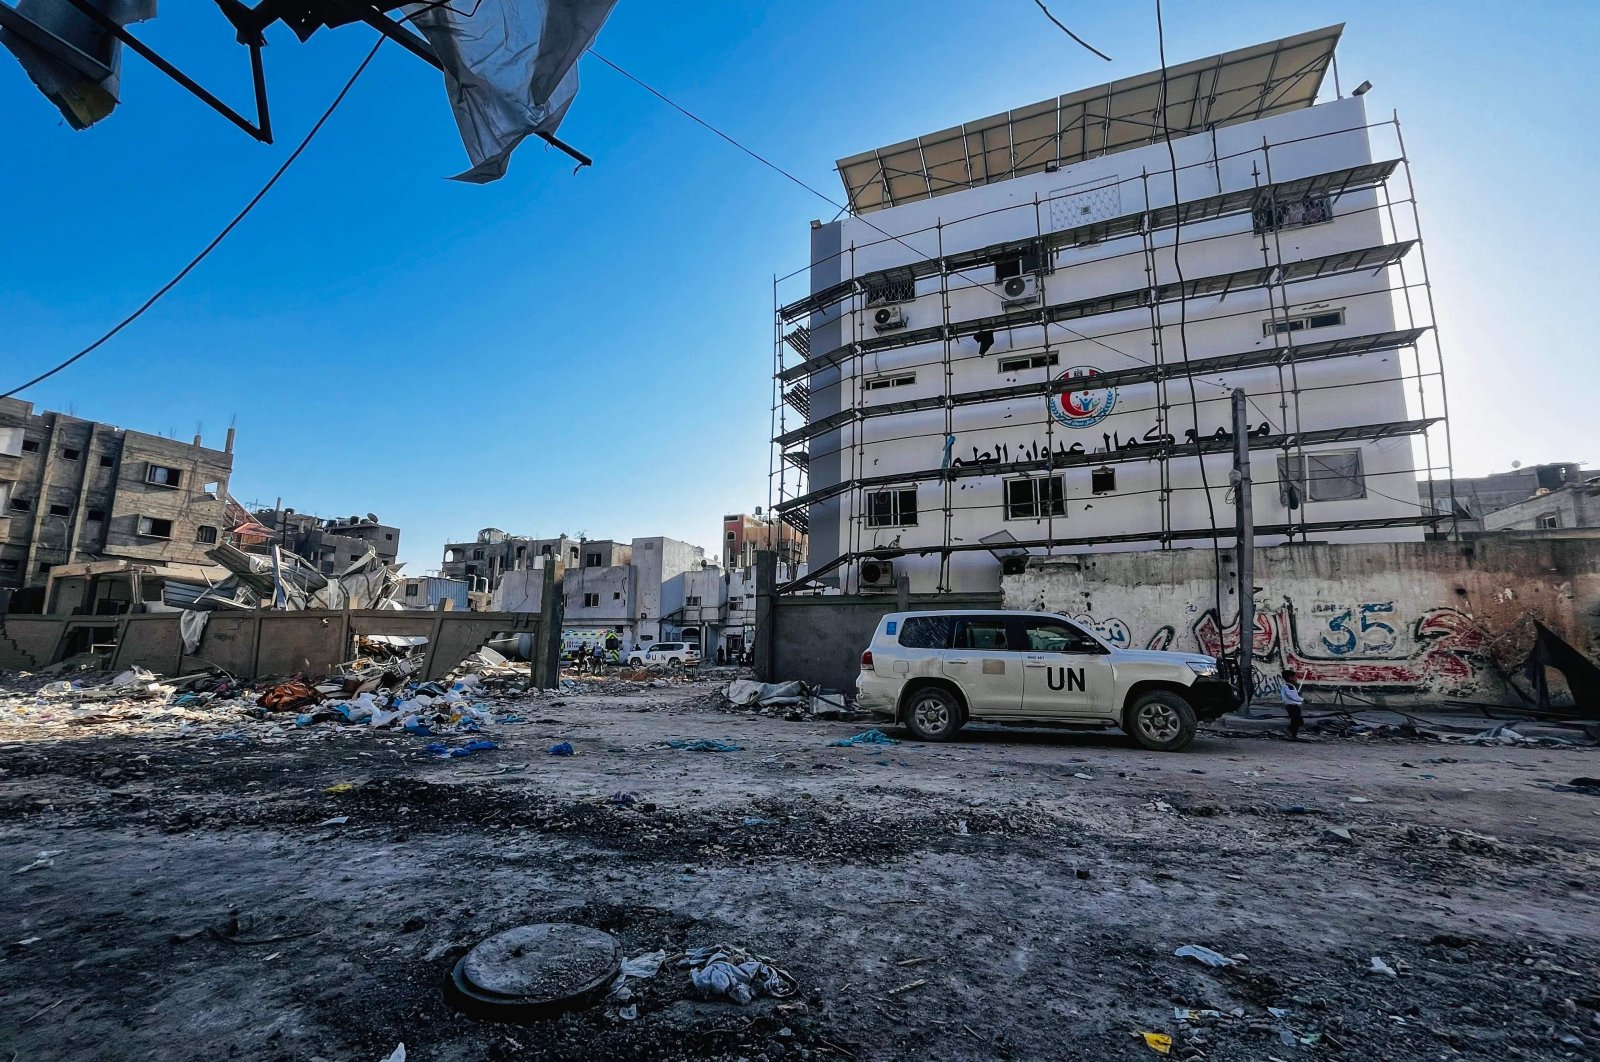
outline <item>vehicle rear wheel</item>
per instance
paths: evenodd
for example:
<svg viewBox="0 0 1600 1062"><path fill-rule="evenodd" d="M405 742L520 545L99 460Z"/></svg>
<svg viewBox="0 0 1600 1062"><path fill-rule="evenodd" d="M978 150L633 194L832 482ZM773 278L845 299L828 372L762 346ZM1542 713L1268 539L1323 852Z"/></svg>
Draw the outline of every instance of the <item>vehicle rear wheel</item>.
<svg viewBox="0 0 1600 1062"><path fill-rule="evenodd" d="M681 658L673 658L670 662L669 667L673 670L680 670L685 666Z"/></svg>
<svg viewBox="0 0 1600 1062"><path fill-rule="evenodd" d="M929 686L914 691L907 699L903 723L918 740L940 742L950 740L965 722L965 714L959 699L946 688Z"/></svg>
<svg viewBox="0 0 1600 1062"><path fill-rule="evenodd" d="M1197 718L1191 705L1179 694L1166 690L1154 690L1139 697L1127 710L1124 729L1142 747L1156 751L1181 751L1193 741L1197 726Z"/></svg>

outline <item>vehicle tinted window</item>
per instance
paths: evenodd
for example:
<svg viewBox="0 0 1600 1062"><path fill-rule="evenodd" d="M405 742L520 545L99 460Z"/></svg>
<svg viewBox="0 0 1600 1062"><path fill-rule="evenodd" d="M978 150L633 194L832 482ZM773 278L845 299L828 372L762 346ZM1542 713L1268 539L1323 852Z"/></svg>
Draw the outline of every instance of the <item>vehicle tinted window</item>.
<svg viewBox="0 0 1600 1062"><path fill-rule="evenodd" d="M1103 652L1103 648L1094 638L1068 621L1030 620L1023 621L1027 649L1038 652L1091 653Z"/></svg>
<svg viewBox="0 0 1600 1062"><path fill-rule="evenodd" d="M1004 620L999 618L976 618L964 620L960 623L956 632L955 647L996 651L1005 651L1009 649L1008 639Z"/></svg>
<svg viewBox="0 0 1600 1062"><path fill-rule="evenodd" d="M950 617L936 616L920 616L907 618L902 624L899 636L899 644L906 648L943 649L949 645L952 623Z"/></svg>

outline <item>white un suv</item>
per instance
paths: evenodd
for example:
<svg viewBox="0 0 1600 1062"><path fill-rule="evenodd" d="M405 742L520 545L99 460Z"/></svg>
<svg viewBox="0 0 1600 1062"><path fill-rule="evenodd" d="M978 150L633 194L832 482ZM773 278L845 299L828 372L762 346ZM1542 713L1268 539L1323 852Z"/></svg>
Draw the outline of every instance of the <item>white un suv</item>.
<svg viewBox="0 0 1600 1062"><path fill-rule="evenodd" d="M629 666L658 667L668 667L674 670L698 665L701 659L699 648L693 644L681 642L657 642L649 646L637 648L630 653L628 660Z"/></svg>
<svg viewBox="0 0 1600 1062"><path fill-rule="evenodd" d="M1145 748L1164 751L1180 751L1192 741L1198 721L1218 718L1237 704L1213 657L1175 652L1115 649L1068 619L1052 613L1009 611L900 612L883 617L862 657L856 693L862 709L902 722L918 739L948 741L969 719L1002 723L1048 723L1120 727Z"/></svg>

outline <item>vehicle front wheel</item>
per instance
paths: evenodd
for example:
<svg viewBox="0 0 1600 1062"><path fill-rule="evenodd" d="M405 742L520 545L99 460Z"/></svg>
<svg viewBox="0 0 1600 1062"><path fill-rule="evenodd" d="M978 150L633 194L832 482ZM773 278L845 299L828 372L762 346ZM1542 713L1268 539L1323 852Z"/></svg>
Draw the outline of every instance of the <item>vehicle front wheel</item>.
<svg viewBox="0 0 1600 1062"><path fill-rule="evenodd" d="M1181 751L1193 741L1197 726L1197 718L1191 705L1179 694L1165 690L1155 690L1142 695L1128 708L1124 729L1142 747L1156 751Z"/></svg>
<svg viewBox="0 0 1600 1062"><path fill-rule="evenodd" d="M940 687L930 686L915 690L908 698L903 723L918 740L938 742L950 740L965 722L964 712L958 698L948 690Z"/></svg>

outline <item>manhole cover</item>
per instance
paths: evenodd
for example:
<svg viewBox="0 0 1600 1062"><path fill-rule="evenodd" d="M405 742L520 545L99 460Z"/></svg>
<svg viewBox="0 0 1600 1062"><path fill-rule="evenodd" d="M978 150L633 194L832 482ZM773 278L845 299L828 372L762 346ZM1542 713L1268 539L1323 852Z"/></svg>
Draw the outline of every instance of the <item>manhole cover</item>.
<svg viewBox="0 0 1600 1062"><path fill-rule="evenodd" d="M616 978L620 963L620 946L610 934L587 927L560 922L516 927L482 941L457 963L450 976L457 1003L481 1016L501 1020L520 1021L544 1017L589 1004Z"/></svg>

